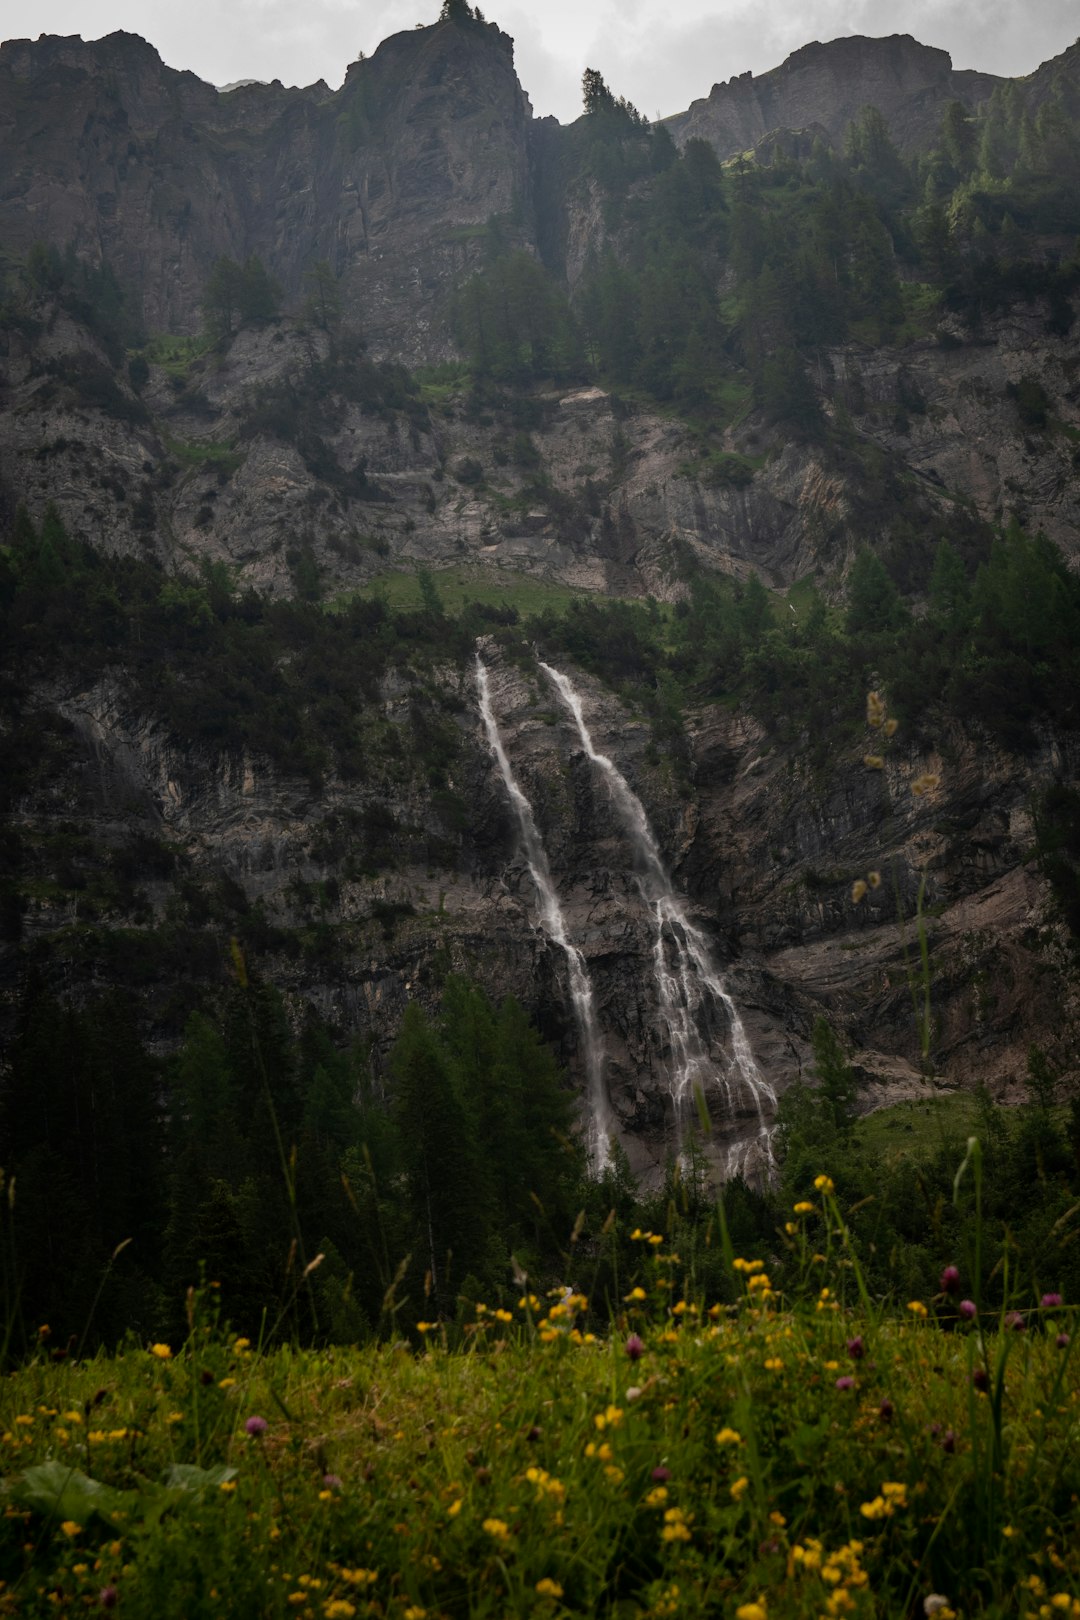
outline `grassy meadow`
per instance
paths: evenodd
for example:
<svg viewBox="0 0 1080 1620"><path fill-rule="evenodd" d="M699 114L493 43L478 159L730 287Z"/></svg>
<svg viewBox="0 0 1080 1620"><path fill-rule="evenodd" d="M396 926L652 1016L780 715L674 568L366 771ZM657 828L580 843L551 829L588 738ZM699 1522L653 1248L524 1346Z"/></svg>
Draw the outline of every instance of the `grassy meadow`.
<svg viewBox="0 0 1080 1620"><path fill-rule="evenodd" d="M777 1255L735 1256L720 1206L717 1230L734 1301L722 1304L697 1295L692 1273L663 1232L634 1231L635 1267L604 1320L568 1288L537 1298L526 1279L511 1309L473 1301L454 1324L421 1321L412 1336L362 1348L262 1347L230 1332L214 1281L188 1295L187 1338L86 1359L54 1345L44 1323L36 1353L0 1384L0 1614L55 1615L102 1609L159 1620L221 1614L327 1620L525 1615L724 1616L739 1620L813 1620L847 1616L1080 1616L1080 1389L1072 1356L1073 1308L1051 1293L985 1311L978 1295L979 1256L944 1257L939 1295L883 1307L868 1294L838 1195L825 1175L777 1234ZM771 1282L769 1266L791 1281L783 1295Z"/></svg>

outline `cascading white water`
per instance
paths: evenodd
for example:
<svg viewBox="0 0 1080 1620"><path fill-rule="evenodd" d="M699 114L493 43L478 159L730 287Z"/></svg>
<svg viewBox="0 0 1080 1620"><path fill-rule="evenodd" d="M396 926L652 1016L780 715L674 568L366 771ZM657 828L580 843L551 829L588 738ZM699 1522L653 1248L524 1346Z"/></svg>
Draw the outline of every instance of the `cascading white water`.
<svg viewBox="0 0 1080 1620"><path fill-rule="evenodd" d="M548 938L564 952L568 963L571 1000L582 1045L586 1071L587 1147L590 1164L595 1174L602 1172L610 1160L610 1139L614 1124L605 1084L604 1047L587 967L581 951L569 940L560 902L531 805L517 782L504 747L492 704L487 669L478 653L475 665L480 713L488 741L518 821L526 861L537 892L541 927Z"/></svg>
<svg viewBox="0 0 1080 1620"><path fill-rule="evenodd" d="M692 922L667 873L642 804L611 759L596 750L584 718L580 696L566 675L540 662L575 723L585 755L603 775L620 818L634 847L642 896L652 911L655 927L653 962L658 999L670 1046L669 1085L681 1148L695 1087L712 1080L720 1086L730 1113L748 1104L758 1113L758 1131L750 1141L734 1144L727 1154L726 1173L749 1172L758 1162L771 1169L774 1163L766 1109L776 1107L776 1092L757 1067L739 1012L711 958L706 938ZM711 1007L721 1008L730 1030L731 1055L720 1066L715 1062L701 1026Z"/></svg>

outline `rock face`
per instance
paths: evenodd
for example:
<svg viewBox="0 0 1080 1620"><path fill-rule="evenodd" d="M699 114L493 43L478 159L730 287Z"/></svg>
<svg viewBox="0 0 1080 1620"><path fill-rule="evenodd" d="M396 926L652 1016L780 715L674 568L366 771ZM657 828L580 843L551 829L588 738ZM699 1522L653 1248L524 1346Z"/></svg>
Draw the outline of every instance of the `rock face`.
<svg viewBox="0 0 1080 1620"><path fill-rule="evenodd" d="M8 256L20 260L36 240L67 246L95 264L107 260L133 297L147 329L190 333L199 327L201 294L216 258L259 255L295 308L312 264L326 261L338 278L348 317L366 332L375 352L412 362L438 360L452 352L446 321L453 288L479 265L487 222L500 218L504 241L536 253L541 245L537 214L560 198L560 143L550 120L535 121L514 69L512 41L493 24L448 20L390 37L370 58L352 64L341 91L244 83L225 92L166 66L146 41L121 31L87 44L77 36L8 41L0 47L0 226ZM901 35L885 39L853 38L806 46L765 76L741 75L666 122L679 143L704 138L725 158L768 140L793 151L816 133L839 143L848 124L867 103L880 109L900 146L918 150L936 134L947 102L980 103L998 82L988 75L953 71L948 55ZM604 244L603 209L574 207L573 229L557 255L572 286L590 252ZM1037 103L1068 68L1067 54L1032 79Z"/></svg>
<svg viewBox="0 0 1080 1620"><path fill-rule="evenodd" d="M70 533L105 551L153 555L177 575L224 563L235 582L272 595L335 593L421 566L671 600L683 593L687 551L708 569L785 588L813 574L830 591L894 500L915 527L942 534L958 509L997 521L1014 510L1078 557L1079 332L1033 301L985 317L976 336L949 326L902 350L853 344L815 356L815 385L825 414L845 415L845 459L829 445L787 441L747 404L709 455L676 418L587 386L480 403L450 380L417 385L290 315L241 330L229 348L129 370L68 310L46 298L0 334L0 533L24 499L37 521L54 501ZM544 936L503 786L485 743L468 668L386 673L362 720L379 743L354 778L312 782L257 753L198 746L171 732L133 680L97 665L93 679L35 688L26 725L35 745L28 783L8 821L25 882L0 950L0 1022L10 1027L24 975L36 967L73 994L137 984L156 1040L174 1042L185 1010L178 986L219 982L223 941L243 924L267 976L371 1044L377 1079L410 997L433 1003L449 967L520 997L581 1076L564 954ZM213 260L258 254L297 305L310 263L326 259L374 354L418 361L447 354L445 311L454 286L479 263L493 215L510 243L536 248L535 205L560 148L549 127L534 134L506 35L471 21L402 33L351 69L342 91L242 85L226 94L167 68L141 39L11 41L0 52L0 228L14 257L42 237L111 264L140 297L147 325L194 332ZM778 1093L806 1068L813 1017L824 1011L857 1051L864 1106L927 1086L907 969L920 883L932 951L931 1049L939 1081L1014 1089L1033 1040L1068 1074L1076 984L1044 881L1030 861L1032 803L1049 783L1077 779L1078 740L1047 735L1025 760L990 750L962 731L898 745L884 774L866 772L857 747L822 770L806 747L772 744L750 719L716 708L689 717L689 773L678 785L639 717L594 682L575 676L596 746L614 760L644 805L663 857L739 1008L757 1063ZM508 757L534 808L572 936L590 968L604 1037L611 1102L633 1167L655 1177L676 1143L650 915L606 788L536 667L484 650ZM991 82L953 73L946 56L897 38L810 47L765 78L721 87L672 126L736 152L774 131L820 127L833 139L866 101L879 105L904 144L919 145L949 99L979 99ZM456 718L455 762L438 790L409 750L419 699ZM576 210L563 265L572 280L607 229L599 190ZM710 1090L717 1163L754 1136L757 1121ZM1034 376L1046 401L1043 426L1021 420L1016 390ZM929 767L942 779L933 801L912 796L911 780ZM851 880L874 869L884 882L855 908ZM719 1019L709 1033L721 1062L733 1031ZM105 868L89 895L79 860ZM889 502L863 500L870 474Z"/></svg>
<svg viewBox="0 0 1080 1620"><path fill-rule="evenodd" d="M104 259L138 296L147 328L182 332L198 329L200 295L216 258L259 256L295 302L312 263L327 260L339 278L347 309L378 349L406 359L435 358L446 348L444 309L453 282L475 264L486 221L528 204L527 101L514 73L511 40L492 25L447 22L387 39L371 59L353 64L341 92L246 84L224 95L190 74L172 71L138 36L118 32L91 44L76 37L6 42L0 49L0 222L9 254L21 258L37 239L67 245L96 263Z"/></svg>
<svg viewBox="0 0 1080 1620"><path fill-rule="evenodd" d="M1032 799L1050 779L1076 779L1080 741L1050 739L1023 763L958 732L897 747L884 774L864 769L857 745L821 770L794 748L773 746L751 720L712 708L690 719L691 783L679 789L649 743L648 728L600 685L571 670L596 750L609 754L643 803L663 858L736 1003L758 1066L778 1094L809 1067L812 1019L824 1012L854 1050L862 1109L941 1087L985 1083L1004 1100L1016 1095L1032 1040L1069 1076L1077 1071L1070 1033L1080 1008L1069 952L1043 880L1029 858ZM435 1004L442 975L450 968L476 975L493 995L516 993L583 1083L565 953L545 936L513 813L480 724L472 671L444 670L439 682L457 713L461 750L449 784L469 810L453 842L429 837L438 813L424 780L388 771L358 786L330 778L318 791L254 754L227 756L183 745L110 678L83 690L40 690L38 724L50 756L13 822L41 852L68 846L80 827L106 848L171 849L176 866L156 868L142 856L137 894L91 910L89 898L37 879L18 942L0 947L0 1014L10 1022L17 984L31 964L65 990L91 994L103 982L137 983L151 1026L164 1040L175 1034L177 983L215 982L234 917L254 906L261 920L257 964L299 1008L305 1001L371 1048L377 1085L408 999ZM487 644L492 704L515 777L532 804L572 940L587 962L605 1043L607 1083L621 1140L637 1173L654 1180L677 1145L671 1094L671 1058L654 970L655 927L638 882L634 853L605 785L543 673L507 663ZM925 1073L909 974L919 882L929 936L932 1079ZM714 1127L708 1155L720 1165L759 1129L753 1109L729 1103L715 1080L705 1087ZM396 859L366 876L355 834L376 802L391 811ZM386 678L370 721L407 739L413 693L407 674ZM719 1074L731 1052L731 1027L720 1019L708 1033ZM852 877L880 869L883 885L853 905ZM932 798L912 795L912 778L930 766L942 779Z"/></svg>
<svg viewBox="0 0 1080 1620"><path fill-rule="evenodd" d="M156 365L138 395L86 328L54 308L34 334L12 329L0 343L0 500L24 499L37 519L54 500L70 532L104 549L136 553L150 546L162 561L185 569L200 557L229 564L241 581L275 593L292 592L298 548L309 547L325 591L364 584L383 572L420 566L508 571L586 589L669 599L680 592L678 558L689 551L708 569L743 578L755 571L773 587L842 572L853 549L878 537L859 500L866 471L784 439L751 414L724 441L739 477L695 460L695 442L680 423L645 407L627 408L595 386L542 395L530 401L532 427L525 432L506 411L479 414L451 390L410 398L405 409L365 395L352 372L328 369L328 340L289 321L242 329L226 355L207 352L182 378ZM978 336L889 348L851 344L822 356L818 375L826 410L845 409L868 453L882 454L918 520L944 532L960 500L992 522L1016 513L1076 557L1080 532L1077 480L1079 327L1064 336L1048 331L1044 308L1021 303L984 322ZM1048 400L1046 426L1025 425L1010 390L1034 375Z"/></svg>
<svg viewBox="0 0 1080 1620"><path fill-rule="evenodd" d="M947 52L922 45L907 34L883 38L853 37L808 45L790 55L779 67L755 78L749 71L714 86L707 97L694 101L686 112L664 120L680 147L691 139L704 139L724 158L752 150L773 131L817 129L840 146L848 126L868 104L881 112L897 145L904 151L919 150L933 144L946 106L953 100L972 108L988 98L998 80L990 74L954 70Z"/></svg>

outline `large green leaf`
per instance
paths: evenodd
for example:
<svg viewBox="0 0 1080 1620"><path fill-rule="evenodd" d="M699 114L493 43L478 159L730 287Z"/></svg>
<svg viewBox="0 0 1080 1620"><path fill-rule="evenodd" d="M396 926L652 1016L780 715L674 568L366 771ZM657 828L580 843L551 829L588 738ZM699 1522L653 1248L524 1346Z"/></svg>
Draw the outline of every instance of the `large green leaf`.
<svg viewBox="0 0 1080 1620"><path fill-rule="evenodd" d="M13 1481L13 1494L20 1501L35 1511L63 1520L70 1520L84 1526L96 1518L115 1529L114 1516L118 1510L129 1509L138 1500L134 1493L124 1492L108 1486L61 1462L53 1460L30 1467Z"/></svg>
<svg viewBox="0 0 1080 1620"><path fill-rule="evenodd" d="M174 1464L167 1471L162 1481L166 1487L177 1488L187 1491L199 1491L210 1488L219 1488L237 1475L237 1469L225 1466L205 1469L189 1464Z"/></svg>

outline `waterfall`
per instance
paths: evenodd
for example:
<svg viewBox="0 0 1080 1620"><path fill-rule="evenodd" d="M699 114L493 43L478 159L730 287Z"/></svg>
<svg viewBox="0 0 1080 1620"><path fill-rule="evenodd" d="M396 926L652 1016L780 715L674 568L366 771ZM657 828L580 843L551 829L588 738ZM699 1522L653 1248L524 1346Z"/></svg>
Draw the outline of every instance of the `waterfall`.
<svg viewBox="0 0 1080 1620"><path fill-rule="evenodd" d="M567 677L542 661L540 667L553 683L575 723L584 752L605 779L615 807L635 850L640 890L654 921L653 970L660 1010L670 1045L669 1083L678 1140L682 1146L695 1088L711 1081L719 1086L730 1114L749 1105L758 1115L758 1130L753 1140L735 1144L728 1150L725 1173L748 1172L755 1158L771 1167L774 1163L766 1109L775 1107L777 1094L758 1068L737 1007L711 957L705 935L690 921L686 906L673 887L642 804L611 759L596 750L584 719L580 697ZM702 1030L703 1019L719 1007L730 1030L730 1056L717 1065Z"/></svg>
<svg viewBox="0 0 1080 1620"><path fill-rule="evenodd" d="M586 1066L587 1146L590 1164L596 1174L602 1172L609 1161L609 1139L614 1127L604 1079L604 1048L590 979L583 954L571 943L550 868L529 800L516 781L502 741L492 705L487 669L478 653L475 665L480 712L491 752L495 758L518 822L526 861L537 892L541 928L547 937L564 952L568 963L571 998Z"/></svg>

